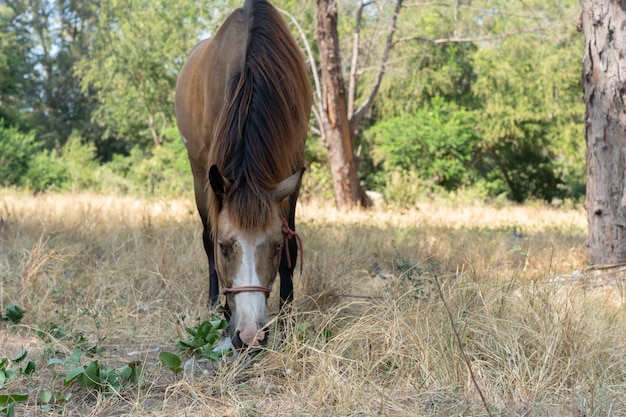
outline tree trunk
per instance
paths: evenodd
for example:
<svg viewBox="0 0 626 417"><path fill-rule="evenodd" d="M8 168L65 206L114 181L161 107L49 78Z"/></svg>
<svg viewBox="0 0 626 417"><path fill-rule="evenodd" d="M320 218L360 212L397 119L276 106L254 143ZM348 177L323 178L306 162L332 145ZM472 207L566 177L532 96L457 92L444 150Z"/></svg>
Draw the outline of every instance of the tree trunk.
<svg viewBox="0 0 626 417"><path fill-rule="evenodd" d="M317 14L317 25L316 36L320 55L322 79L322 99L321 126L324 143L328 151L336 202L338 208L347 208L355 206L370 206L371 202L361 185L358 176L358 160L354 153L354 133L350 128L340 52L337 29L337 5L335 0L317 0L316 6Z"/></svg>
<svg viewBox="0 0 626 417"><path fill-rule="evenodd" d="M584 37L584 49L582 83L586 107L585 120L585 136L587 147L587 172L588 176L585 205L589 227L589 236L588 243L591 261L595 264L614 264L626 262L626 106L626 0L581 0L581 24Z"/></svg>

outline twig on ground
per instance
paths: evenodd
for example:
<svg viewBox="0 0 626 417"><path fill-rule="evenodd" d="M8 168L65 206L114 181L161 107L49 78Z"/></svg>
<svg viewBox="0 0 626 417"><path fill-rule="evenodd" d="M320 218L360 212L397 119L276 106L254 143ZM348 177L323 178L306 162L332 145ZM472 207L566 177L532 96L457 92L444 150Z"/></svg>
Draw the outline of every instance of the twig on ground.
<svg viewBox="0 0 626 417"><path fill-rule="evenodd" d="M489 406L483 393L477 381L473 372L471 364L463 348L462 342L459 334L457 330L455 325L453 316L449 307L446 301L439 281L438 276L435 275L435 281L437 285L437 289L447 313L450 320L451 326L458 344L461 353L469 371L471 379L481 398L484 407L489 417L492 417Z"/></svg>

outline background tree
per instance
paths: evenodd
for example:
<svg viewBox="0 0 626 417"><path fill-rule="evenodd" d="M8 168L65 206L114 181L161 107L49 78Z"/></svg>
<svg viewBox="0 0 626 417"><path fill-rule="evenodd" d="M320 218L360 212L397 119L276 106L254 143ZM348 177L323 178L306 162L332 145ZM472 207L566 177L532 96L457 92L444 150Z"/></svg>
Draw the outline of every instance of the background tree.
<svg viewBox="0 0 626 417"><path fill-rule="evenodd" d="M529 198L580 197L584 192L584 152L579 139L583 119L578 58L582 37L572 34L579 2L572 0L554 2L497 0L449 0L433 2L382 0L344 1L272 0L285 14L310 61L316 92L315 114L307 149L309 192L332 199L333 189L348 190L346 205L367 204L362 187L382 192L390 202L413 205L421 197L468 189L476 199L501 195L519 201ZM73 189L80 187L126 192L159 191L168 179L185 178L187 165L173 119L173 87L180 67L193 44L211 34L240 0L222 0L208 3L184 2L103 0L0 0L0 116L6 145L0 149L2 161L19 161L20 168L2 182L42 189ZM317 5L330 5L327 33L335 32L333 43L315 42ZM79 173L97 178L70 178L65 167L93 167L83 162L93 156L97 167ZM182 180L172 180L167 190L181 190Z"/></svg>
<svg viewBox="0 0 626 417"><path fill-rule="evenodd" d="M358 161L354 152L356 130L365 113L369 110L380 86L393 41L397 20L402 4L402 0L397 0L391 20L383 53L376 78L370 93L359 108L355 107L355 94L362 20L365 3L359 0L356 12L354 39L350 75L349 91L346 91L343 73L343 66L337 28L338 20L336 0L316 0L317 18L316 35L320 57L320 63L322 78L322 93L318 105L318 113L322 137L329 154L329 161L335 193L335 200L338 207L369 206L371 202L362 187L358 177Z"/></svg>
<svg viewBox="0 0 626 417"><path fill-rule="evenodd" d="M177 2L175 6L169 1L141 1L104 0L99 10L98 31L94 37L90 51L76 68L82 79L82 92L94 90L101 104L93 115L98 123L119 135L133 138L135 143L161 145L166 128L173 126L173 92L178 71L186 55L198 40L197 34L203 27L200 23L201 14L196 2L189 0Z"/></svg>
<svg viewBox="0 0 626 417"><path fill-rule="evenodd" d="M18 14L14 20L16 32L28 34L23 36L31 47L27 56L28 61L32 66L24 75L27 81L23 91L22 116L28 119L29 126L37 131L37 139L43 146L50 148L63 145L73 131L78 131L82 135L95 140L102 132L92 130L89 118L94 106L93 98L81 92L79 82L73 70L76 64L86 53L89 47L90 35L94 29L93 23L97 4L94 0L81 1L59 0L55 1L35 0L26 2L17 0L8 3Z"/></svg>
<svg viewBox="0 0 626 417"><path fill-rule="evenodd" d="M490 196L505 195L516 202L532 197L548 200L579 195L585 181L580 172L583 155L578 139L583 105L578 101L579 87L578 64L574 58L581 43L573 27L577 10L574 2L562 3L475 1L468 3L455 1L447 3L407 3L399 27L400 35L394 48L396 57L374 105L373 127L365 129L364 135L371 146L374 166L367 180L373 187L386 188L382 172L397 172L408 181L420 180L427 184L449 189L453 175L462 179L455 187L475 187ZM390 153L408 158L417 149L437 151L434 155L420 157L411 164L395 165ZM448 153L446 158L457 173L442 176L442 161L436 154L445 149L465 149L465 151ZM400 133L388 124L398 117L407 128ZM457 110L441 112L442 104ZM378 165L385 158L385 165Z"/></svg>
<svg viewBox="0 0 626 417"><path fill-rule="evenodd" d="M24 23L24 14L27 8L27 4L25 0L19 1L8 1L0 4L0 125L6 125L23 126L23 117L20 111L24 106L23 98L25 93L32 89L31 78L23 76L35 65L29 52L34 46L28 27Z"/></svg>
<svg viewBox="0 0 626 417"><path fill-rule="evenodd" d="M479 149L483 172L487 172L488 187L491 194L506 193L511 200L521 202L532 196L549 201L568 196L567 190L577 186L583 179L572 171L572 165L581 153L571 148L579 137L581 131L562 127L580 122L579 118L582 113L582 103L578 102L579 88L577 72L578 63L570 58L580 46L573 25L560 32L557 36L545 33L538 36L510 36L497 43L498 47L482 48L473 55L473 67L478 75L473 87L473 93L481 104L475 111L481 138Z"/></svg>
<svg viewBox="0 0 626 417"><path fill-rule="evenodd" d="M626 1L581 0L581 25L584 38L584 48L582 82L586 107L585 118L585 135L587 146L587 169L588 179L585 206L587 213L589 228L589 245L591 261L595 264L614 264L626 262L626 84L624 69L626 65L626 37L623 30L626 26Z"/></svg>

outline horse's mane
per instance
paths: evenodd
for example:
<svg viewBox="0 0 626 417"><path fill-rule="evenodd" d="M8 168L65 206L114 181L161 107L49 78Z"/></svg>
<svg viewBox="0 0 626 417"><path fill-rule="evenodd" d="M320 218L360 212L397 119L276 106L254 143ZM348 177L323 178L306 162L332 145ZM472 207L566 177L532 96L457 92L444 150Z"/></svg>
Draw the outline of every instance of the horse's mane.
<svg viewBox="0 0 626 417"><path fill-rule="evenodd" d="M223 206L228 206L232 221L245 231L266 227L272 217L270 195L272 188L304 165L303 149L307 131L312 97L310 84L302 55L278 11L265 0L252 0L245 3L244 10L248 7L251 21L248 47L244 67L228 82L225 94L225 103L216 121L213 133L213 141L209 155L209 165L216 164L221 174L230 184ZM215 226L222 203L209 189L211 223Z"/></svg>

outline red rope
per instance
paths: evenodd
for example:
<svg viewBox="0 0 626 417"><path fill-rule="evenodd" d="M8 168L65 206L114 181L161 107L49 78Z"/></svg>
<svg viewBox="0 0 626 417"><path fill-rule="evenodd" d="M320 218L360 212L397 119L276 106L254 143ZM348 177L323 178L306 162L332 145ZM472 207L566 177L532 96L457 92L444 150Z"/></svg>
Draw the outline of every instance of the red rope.
<svg viewBox="0 0 626 417"><path fill-rule="evenodd" d="M302 242L300 237L298 233L290 228L287 221L284 217L281 217L282 223L282 231L284 242L284 249L286 253L287 257L288 267L291 268L291 262L290 255L288 247L288 242L291 238L295 237L301 254L300 261L300 274L302 274L303 268L303 262L304 254Z"/></svg>

